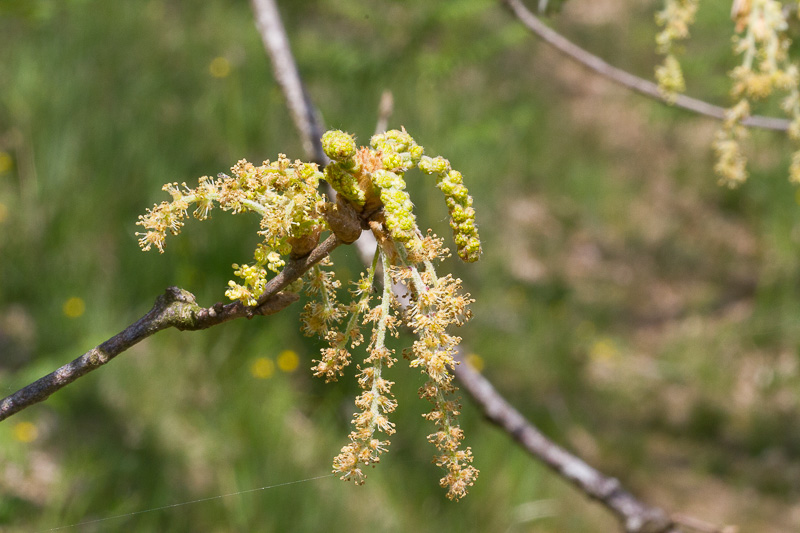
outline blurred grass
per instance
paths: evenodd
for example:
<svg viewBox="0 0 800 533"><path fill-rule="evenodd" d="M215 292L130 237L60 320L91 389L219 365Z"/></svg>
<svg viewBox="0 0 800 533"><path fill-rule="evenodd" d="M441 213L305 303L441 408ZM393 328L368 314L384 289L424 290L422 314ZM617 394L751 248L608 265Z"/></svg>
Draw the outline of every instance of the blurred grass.
<svg viewBox="0 0 800 533"><path fill-rule="evenodd" d="M379 95L388 87L396 96L392 126L404 125L432 153L442 153L464 172L476 201L486 255L476 266L449 263L476 298L474 323L460 332L469 350L485 360L487 374L517 407L555 438L656 504L755 532L797 529L799 522L798 392L799 303L797 194L785 178L790 147L773 133L753 134L751 180L736 192L716 187L709 147L715 123L646 101L594 77L537 43L505 11L487 0L376 2L349 1L283 2L281 6L303 76L328 125L352 131L365 143L374 126ZM6 394L86 351L143 314L166 285L181 285L207 304L221 299L231 264L251 257L254 221L220 216L202 225L190 223L164 255L140 253L134 237L136 216L165 197L160 185L224 171L238 158L302 157L300 147L245 2L0 1L0 149L11 161L0 180L0 389ZM325 386L306 370L320 345L298 334L296 306L267 320L241 321L198 333L163 332L44 402L0 425L0 527L11 532L38 530L322 475L345 440L356 387L352 379ZM400 364L393 370L399 404L391 451L362 488L328 478L88 525L76 530L189 531L612 531L614 520L523 454L465 404L462 423L482 474L468 499L454 505L443 498L416 391L421 379ZM566 3L556 27L609 61L648 77L653 63L653 3ZM704 4L685 67L692 94L724 103L729 55L727 14ZM410 186L420 220L447 236L446 209L421 178ZM258 380L250 368L260 357L274 360L287 348L300 355L300 368ZM334 256L342 273L358 271L353 252L339 249ZM85 302L85 313L70 317L63 306L72 297Z"/></svg>

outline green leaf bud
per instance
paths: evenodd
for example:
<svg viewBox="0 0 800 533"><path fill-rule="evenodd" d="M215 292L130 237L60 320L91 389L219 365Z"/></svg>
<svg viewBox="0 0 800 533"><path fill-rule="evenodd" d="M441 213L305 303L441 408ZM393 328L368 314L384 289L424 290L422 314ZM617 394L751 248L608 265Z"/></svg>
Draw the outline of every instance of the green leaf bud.
<svg viewBox="0 0 800 533"><path fill-rule="evenodd" d="M399 154L392 152L385 152L382 156L383 169L393 172L399 171L403 172L409 168L408 161Z"/></svg>
<svg viewBox="0 0 800 533"><path fill-rule="evenodd" d="M365 201L365 196L364 192L359 186L356 177L336 163L331 163L325 169L323 178L329 182L336 192L352 203L359 205L364 205Z"/></svg>
<svg viewBox="0 0 800 533"><path fill-rule="evenodd" d="M433 158L426 156L422 156L418 166L422 171L428 174L444 174L451 170L450 164L448 160L440 156Z"/></svg>
<svg viewBox="0 0 800 533"><path fill-rule="evenodd" d="M340 130L332 130L325 133L322 138L323 150L328 157L335 161L343 162L353 158L356 152L356 144L353 136Z"/></svg>
<svg viewBox="0 0 800 533"><path fill-rule="evenodd" d="M404 172L416 164L420 159L424 151L405 130L391 130L382 134L378 134L372 137L370 143L373 148L381 152L382 161L384 169L395 172Z"/></svg>

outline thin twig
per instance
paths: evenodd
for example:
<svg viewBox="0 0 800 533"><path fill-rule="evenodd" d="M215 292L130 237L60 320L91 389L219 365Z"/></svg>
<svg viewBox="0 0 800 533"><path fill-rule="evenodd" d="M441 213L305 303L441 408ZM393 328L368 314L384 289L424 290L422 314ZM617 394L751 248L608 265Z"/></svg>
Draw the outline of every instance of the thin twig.
<svg viewBox="0 0 800 533"><path fill-rule="evenodd" d="M161 330L173 327L180 330L202 330L238 318L273 314L282 310L299 298L296 294L281 291L301 276L342 242L334 235L332 235L304 257L290 261L280 273L269 281L256 306L248 308L240 302L226 304L218 303L208 308L204 308L198 305L193 294L177 287L171 287L157 298L151 310L140 319L116 335L62 367L17 391L0 401L0 421L5 419L36 403L44 401L52 394L86 374L104 365L139 342Z"/></svg>
<svg viewBox="0 0 800 533"><path fill-rule="evenodd" d="M499 0L532 32L561 52L599 74L623 86L664 103L670 103L663 96L654 82L641 78L610 64L573 43L557 32L543 23L539 18L526 8L520 0ZM684 95L677 95L673 105L698 114L722 120L725 118L726 108ZM754 115L742 121L743 125L771 130L786 131L790 124L789 120L779 118Z"/></svg>
<svg viewBox="0 0 800 533"><path fill-rule="evenodd" d="M389 118L391 117L394 109L394 100L392 92L389 90L384 90L381 95L378 111L378 119L376 123L375 134L379 134L383 133L387 130Z"/></svg>

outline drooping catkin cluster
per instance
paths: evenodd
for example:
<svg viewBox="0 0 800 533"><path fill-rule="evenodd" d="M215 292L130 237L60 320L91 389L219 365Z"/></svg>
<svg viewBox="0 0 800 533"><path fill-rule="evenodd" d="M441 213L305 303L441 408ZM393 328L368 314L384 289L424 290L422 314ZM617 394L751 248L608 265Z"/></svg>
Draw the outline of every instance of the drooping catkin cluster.
<svg viewBox="0 0 800 533"><path fill-rule="evenodd" d="M195 218L206 219L215 205L232 213L254 212L260 215L263 241L256 246L253 263L232 266L240 282L230 281L226 296L254 307L273 273L278 273L289 261L306 256L318 243L323 231L334 231L343 243L352 242L340 234L341 217L355 217L356 237L360 227L372 229L379 246L371 266L354 282L349 304L340 303L336 292L342 285L335 277L329 256L305 273L302 287L310 299L301 315L303 333L322 337L327 343L313 367L314 376L336 381L353 361L353 351L363 343L369 327L366 355L356 366L359 388L349 441L333 461L333 469L343 479L364 483L365 467L377 464L396 428L388 417L397 407L386 372L396 361L394 350L386 344L387 337L397 336L400 324L409 328L417 337L407 355L413 368L419 368L427 378L418 395L432 403L432 410L423 416L434 424L435 430L427 439L439 450L433 461L447 471L441 482L451 500L463 497L478 475L470 448L462 447L463 433L456 420L460 410L452 375L455 351L460 339L449 332L449 327L462 325L471 315L467 308L473 299L461 291L461 281L449 275L438 277L433 263L449 255L441 240L431 234L424 235L418 226L405 180L406 172L416 167L436 177L437 188L443 191L459 256L468 263L478 259L481 252L472 201L461 176L444 157L425 157L423 148L404 130L392 130L373 137L369 147L357 147L353 136L339 130L329 131L322 137L323 148L332 161L321 172L316 165L289 160L283 155L258 167L241 160L232 169L232 176L221 174L217 180L203 176L196 188L171 184L164 186L173 199L151 208L138 222L146 231L138 234L144 251L154 246L163 252L166 233L179 234L191 204L196 204ZM320 178L329 182L338 195L334 204L318 188ZM391 287L405 285L409 304L402 308ZM300 290L296 283L286 290Z"/></svg>
<svg viewBox="0 0 800 533"><path fill-rule="evenodd" d="M448 498L455 499L462 497L477 478L478 471L472 464L473 459L471 449L460 446L464 436L457 420L461 407L454 395L457 389L452 382L453 378L451 370L455 363L454 356L461 339L447 332L450 326L460 326L471 316L468 307L473 301L468 294L461 291L461 280L448 275L437 277L432 261L444 258L447 254L440 239L430 235L421 240L416 251L401 259L401 266L391 268L393 282L410 287L415 296L406 312L406 320L417 336L409 356L411 366L419 368L429 379L419 390L419 396L432 404L432 410L424 416L435 425L437 431L429 435L428 439L440 452L434 459L437 465L446 469L447 473L440 481L441 485L448 489Z"/></svg>
<svg viewBox="0 0 800 533"><path fill-rule="evenodd" d="M259 235L264 238L254 251L254 264L241 266L234 263L234 274L242 280L242 284L231 280L225 295L234 300L253 306L266 285L268 270L277 273L285 263L284 257L293 254L303 256L317 244L320 234L328 226L322 214L325 199L318 189L319 181L323 176L316 165L299 161L290 162L282 153L275 162L266 161L259 168L244 160L239 161L231 170L232 176L222 174L215 180L207 176L201 177L197 188L190 188L184 183L180 186L175 182L162 187L171 194L172 200L155 206L139 218L138 224L147 231L138 233L140 246L147 252L154 244L162 254L167 233L177 235L183 226L190 204L196 204L193 216L200 220L208 219L215 203L223 210L235 213L255 212L261 216Z"/></svg>
<svg viewBox="0 0 800 533"><path fill-rule="evenodd" d="M380 455L386 451L389 441L379 438L379 432L388 437L395 433L394 424L388 419L388 415L395 410L397 404L391 392L392 382L383 377L383 370L392 366L397 360L393 357L394 351L386 346L386 334L397 335L396 328L398 320L392 312L394 297L386 268L383 268L383 292L380 304L368 311L362 323L373 323L373 330L367 350L368 355L358 367L357 381L363 392L355 399L355 405L359 409L352 421L355 429L349 434L350 443L344 446L333 462L334 471L344 479L353 481L358 484L363 483L366 477L362 467L378 464ZM385 263L385 256L380 252L382 263Z"/></svg>
<svg viewBox="0 0 800 533"><path fill-rule="evenodd" d="M735 23L735 34L733 38L733 52L741 57L741 63L729 73L732 80L731 96L736 103L729 108L712 144L716 157L715 170L721 184L734 188L747 180L747 160L740 143L748 134L742 123L750 116L753 103L771 97L776 91L786 94L780 105L791 121L788 133L790 139L800 145L800 69L787 57L791 41L787 35L787 11L779 0L733 0L731 15ZM688 38L688 28L694 19L698 4L698 0L665 0L665 8L656 15L656 22L664 28L656 37L658 52L665 55L664 63L655 70L660 88L668 100L674 100L685 88L683 76L675 51L675 42ZM800 149L793 154L789 174L791 182L800 183Z"/></svg>
<svg viewBox="0 0 800 533"><path fill-rule="evenodd" d="M329 181L365 213L379 200L382 211L374 219L383 223L371 225L381 246L376 256L383 272L383 291L379 304L369 309L369 292L377 263L374 262L366 281L362 278L355 293L350 319L342 332L330 330L323 334L329 342L315 368L315 374L330 380L337 378L351 359L348 348L359 344L358 317L363 314L362 325L373 324L373 330L366 357L358 369L358 380L363 392L355 401L359 411L354 416L350 441L334 460L334 469L342 478L361 483L365 478L364 468L377 462L389 443L384 439L394 433L394 426L387 417L397 406L390 391L391 383L383 377L383 371L395 362L393 351L385 345L386 333L394 334L398 323L405 323L417 336L410 357L412 367L418 367L429 378L418 394L433 403L433 410L424 416L435 424L436 430L428 439L440 450L434 461L448 472L441 482L451 500L464 496L479 472L472 464L472 450L462 447L463 432L456 421L460 408L453 396L457 388L452 383L453 354L460 339L447 333L448 326L460 326L470 316L467 307L472 301L467 294L460 294L460 281L448 276L437 278L432 262L447 255L440 239L430 235L423 237L417 225L404 177L408 170L417 165L424 173L437 175L437 185L445 196L460 257L466 261L478 260L480 248L472 202L460 173L452 169L447 159L423 157L423 149L404 131L394 130L371 138L371 149L356 150L353 138L341 131L328 132L323 138L323 147L334 162L335 177ZM392 284L408 287L411 305L401 313L391 289Z"/></svg>
<svg viewBox="0 0 800 533"><path fill-rule="evenodd" d="M782 102L782 107L792 121L789 131L790 138L796 142L800 141L800 94L798 87L800 76L797 66L790 61L787 53L791 42L786 33L788 26L782 4L775 0L750 0L746 2L740 0L735 2L732 14L737 24L736 30L740 33L734 38L734 52L742 56L742 62L730 72L733 83L731 95L737 102L729 111L721 129L717 132L714 144L717 160L715 170L723 184L733 188L747 179L746 160L739 143L746 135L746 130L741 127L741 121L750 116L751 103L770 97L776 91L784 92L786 96ZM790 170L790 180L800 184L800 167L798 159L800 152L795 152Z"/></svg>

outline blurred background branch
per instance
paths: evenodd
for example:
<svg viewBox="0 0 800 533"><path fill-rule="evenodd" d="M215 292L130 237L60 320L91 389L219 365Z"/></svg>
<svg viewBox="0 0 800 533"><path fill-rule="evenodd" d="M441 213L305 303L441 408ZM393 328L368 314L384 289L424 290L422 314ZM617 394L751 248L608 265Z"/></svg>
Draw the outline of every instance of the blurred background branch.
<svg viewBox="0 0 800 533"><path fill-rule="evenodd" d="M315 107L309 104L309 98L303 86L297 66L291 55L288 38L281 22L277 6L273 0L251 0L256 20L256 24L265 49L272 61L273 71L286 99L287 104L291 112L293 120L302 140L304 150L309 161L317 163L321 167L325 166L328 160L322 149L320 141L324 131L316 114Z"/></svg>
<svg viewBox="0 0 800 533"><path fill-rule="evenodd" d="M602 76L634 91L649 97L692 112L720 120L725 120L726 109L722 107L682 94L676 95L674 102L667 102L659 90L657 84L611 65L599 57L576 45L554 30L546 25L519 0L500 0L530 31L567 56ZM743 120L742 124L752 127L783 131L788 130L790 121L786 119L754 115Z"/></svg>

